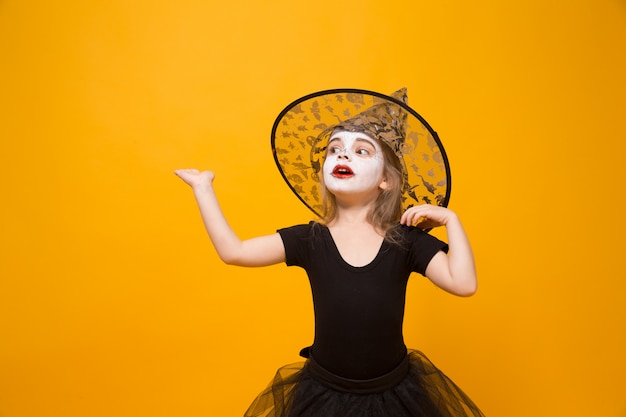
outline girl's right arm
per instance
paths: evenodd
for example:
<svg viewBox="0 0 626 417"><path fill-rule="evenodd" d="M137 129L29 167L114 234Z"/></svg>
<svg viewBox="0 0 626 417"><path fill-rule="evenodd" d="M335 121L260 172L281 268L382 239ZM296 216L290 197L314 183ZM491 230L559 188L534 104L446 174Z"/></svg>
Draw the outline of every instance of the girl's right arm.
<svg viewBox="0 0 626 417"><path fill-rule="evenodd" d="M210 238L220 258L227 264L242 266L265 266L285 262L285 252L282 240L278 233L242 241L234 232L226 220L220 207L212 185L214 174L209 171L200 171L196 169L181 169L174 172L178 176L193 189L195 198L201 214L203 222Z"/></svg>
<svg viewBox="0 0 626 417"><path fill-rule="evenodd" d="M453 294L461 296L471 296L477 291L477 279L474 258L470 244L466 234L457 215L448 208L433 205L424 204L409 208L401 217L401 223L407 225L416 225L421 228L427 228L445 226L447 232L449 251L447 256L441 251L432 258L426 269L425 274L431 281L441 288Z"/></svg>

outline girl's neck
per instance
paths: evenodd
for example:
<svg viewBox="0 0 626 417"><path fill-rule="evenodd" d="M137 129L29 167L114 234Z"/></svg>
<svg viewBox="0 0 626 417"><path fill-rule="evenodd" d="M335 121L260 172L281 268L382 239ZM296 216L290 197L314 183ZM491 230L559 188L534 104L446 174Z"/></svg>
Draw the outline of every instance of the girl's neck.
<svg viewBox="0 0 626 417"><path fill-rule="evenodd" d="M336 211L336 216L333 223L341 223L352 224L369 223L368 216L371 210L371 205L346 204L342 204L339 202L337 202Z"/></svg>
<svg viewBox="0 0 626 417"><path fill-rule="evenodd" d="M360 230L370 230L374 232L378 235L384 236L384 231L379 230L369 221L369 214L371 209L371 205L340 205L338 204L335 218L328 224L329 229L339 230L345 228L349 229L353 231Z"/></svg>

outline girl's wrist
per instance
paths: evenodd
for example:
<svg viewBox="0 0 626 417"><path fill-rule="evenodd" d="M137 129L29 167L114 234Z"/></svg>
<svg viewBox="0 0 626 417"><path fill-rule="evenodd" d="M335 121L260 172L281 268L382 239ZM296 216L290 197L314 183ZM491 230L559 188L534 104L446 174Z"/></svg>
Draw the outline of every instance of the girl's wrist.
<svg viewBox="0 0 626 417"><path fill-rule="evenodd" d="M212 184L210 183L200 183L193 186L193 190L196 195L201 195L206 193L212 190Z"/></svg>
<svg viewBox="0 0 626 417"><path fill-rule="evenodd" d="M444 226L448 227L449 224L454 223L459 223L460 221L455 212L449 211L449 213L444 222Z"/></svg>

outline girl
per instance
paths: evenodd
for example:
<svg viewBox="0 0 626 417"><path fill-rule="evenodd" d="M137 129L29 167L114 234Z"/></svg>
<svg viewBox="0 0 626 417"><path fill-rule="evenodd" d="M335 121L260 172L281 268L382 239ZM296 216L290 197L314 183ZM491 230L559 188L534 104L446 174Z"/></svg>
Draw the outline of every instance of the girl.
<svg viewBox="0 0 626 417"><path fill-rule="evenodd" d="M252 403L244 416L298 417L483 416L481 412L466 395L419 351L408 350L403 342L402 327L407 280L412 271L423 274L437 286L455 295L470 296L476 292L477 282L471 247L457 215L445 207L449 196L449 167L439 140L423 119L406 105L406 90L399 90L392 97L362 90L329 90L303 97L286 108L276 121L272 134L273 155L284 178L299 198L320 217L318 221L279 230L274 234L241 241L228 224L220 208L212 186L214 173L193 169L177 170L176 174L192 188L206 229L220 258L228 264L243 266L263 266L284 262L304 268L309 276L315 308L315 336L313 346L301 350L306 362L281 367L270 385ZM429 235L425 230L440 226L446 227L448 244Z"/></svg>

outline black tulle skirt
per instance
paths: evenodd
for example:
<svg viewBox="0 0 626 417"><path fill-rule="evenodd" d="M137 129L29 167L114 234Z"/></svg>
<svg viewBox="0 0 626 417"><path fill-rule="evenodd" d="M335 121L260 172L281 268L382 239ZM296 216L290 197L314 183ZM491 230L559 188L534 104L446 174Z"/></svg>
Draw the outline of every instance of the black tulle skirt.
<svg viewBox="0 0 626 417"><path fill-rule="evenodd" d="M319 367L311 357L307 361L291 364L280 368L269 385L254 401L244 415L246 417L461 417L485 417L479 409L463 391L442 372L434 366L424 354L415 350L409 350L406 361L388 375L376 380L360 381L347 380L333 375Z"/></svg>

